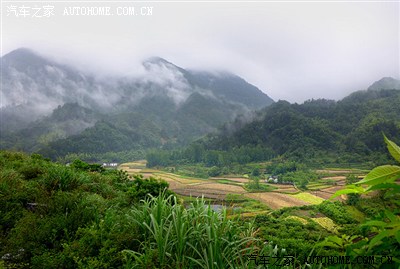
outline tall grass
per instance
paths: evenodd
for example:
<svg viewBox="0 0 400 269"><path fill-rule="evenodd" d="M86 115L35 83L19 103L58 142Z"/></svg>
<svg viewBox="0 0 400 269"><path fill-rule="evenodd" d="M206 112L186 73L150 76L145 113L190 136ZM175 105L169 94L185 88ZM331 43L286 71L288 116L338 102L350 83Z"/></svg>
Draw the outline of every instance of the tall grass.
<svg viewBox="0 0 400 269"><path fill-rule="evenodd" d="M257 231L254 230L252 223L241 223L237 220L227 219L226 210L219 212L213 211L203 199L198 199L190 204L187 208L177 203L176 197L161 195L144 201L140 207L132 209L128 214L131 221L138 225L144 239L139 251L126 250L126 268L133 268L257 268L254 263L249 260L248 255L252 254L267 253L272 255L274 250L270 249L255 237Z"/></svg>

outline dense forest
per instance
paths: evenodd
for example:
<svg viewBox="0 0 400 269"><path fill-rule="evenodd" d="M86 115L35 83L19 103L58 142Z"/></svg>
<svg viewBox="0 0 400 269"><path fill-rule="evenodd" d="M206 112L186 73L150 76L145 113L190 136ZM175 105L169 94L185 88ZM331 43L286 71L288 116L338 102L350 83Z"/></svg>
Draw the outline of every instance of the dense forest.
<svg viewBox="0 0 400 269"><path fill-rule="evenodd" d="M368 163L372 166L389 161L389 157L382 143L382 132L399 143L398 136L400 132L400 90L369 90L354 93L339 101L320 99L307 101L302 104L291 104L285 101L279 101L259 112L255 119L248 124L239 118L234 122L224 125L217 134L211 134L202 139L195 142L185 149L177 151L151 151L147 156L149 166L165 166L174 163L202 163L208 166L228 166L234 164L269 160L278 156L287 160L305 162L312 165L321 164L339 164Z"/></svg>

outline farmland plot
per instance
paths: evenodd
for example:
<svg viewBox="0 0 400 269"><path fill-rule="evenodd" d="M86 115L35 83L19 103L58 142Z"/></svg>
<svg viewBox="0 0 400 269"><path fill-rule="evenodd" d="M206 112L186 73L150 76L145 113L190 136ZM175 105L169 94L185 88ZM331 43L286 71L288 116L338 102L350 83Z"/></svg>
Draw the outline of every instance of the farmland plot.
<svg viewBox="0 0 400 269"><path fill-rule="evenodd" d="M143 174L144 178L153 177L162 179L168 182L171 190L178 194L185 196L203 197L220 200L224 200L228 194L239 194L251 199L258 200L272 209L279 209L285 207L319 204L324 200L328 199L338 190L342 189L346 178L343 174L352 170L319 170L320 172L329 173L330 175L321 179L322 180L310 184L310 190L306 192L302 192L292 185L288 184L267 184L272 186L277 189L267 192L248 192L242 187L249 182L248 178L238 176L214 177L207 179L202 179L183 176L168 172L146 168L143 161L121 164L120 169L126 170L130 174ZM328 180L335 181L335 185L330 185L324 182ZM337 197L336 200L342 200L346 197ZM337 175L337 173L342 173L342 175Z"/></svg>
<svg viewBox="0 0 400 269"><path fill-rule="evenodd" d="M301 200L294 197L290 195L280 193L272 192L268 192L264 193L248 193L244 195L249 198L258 200L264 203L270 207L272 209L279 209L285 207L300 206L305 205L309 205L310 203Z"/></svg>

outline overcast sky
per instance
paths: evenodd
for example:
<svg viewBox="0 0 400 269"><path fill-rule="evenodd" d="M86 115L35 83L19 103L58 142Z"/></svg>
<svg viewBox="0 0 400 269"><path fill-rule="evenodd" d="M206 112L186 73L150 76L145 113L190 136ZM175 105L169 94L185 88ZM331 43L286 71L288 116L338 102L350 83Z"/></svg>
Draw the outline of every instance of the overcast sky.
<svg viewBox="0 0 400 269"><path fill-rule="evenodd" d="M139 72L139 62L149 56L160 56L183 68L230 71L242 77L262 90L275 100L284 99L293 102L302 102L311 98L339 99L353 91L367 88L371 83L385 76L400 77L400 7L399 2L257 2L194 2L190 3L168 2L92 2L49 2L53 7L54 16L37 18L33 14L44 15L44 3L3 1L2 6L1 56L19 47L27 47L62 61L103 73L118 73L125 74ZM65 16L64 7L89 7L111 7L112 16ZM136 16L117 16L117 7L135 7ZM152 15L141 15L141 7L152 7ZM22 5L30 11L30 15L24 18L20 12Z"/></svg>

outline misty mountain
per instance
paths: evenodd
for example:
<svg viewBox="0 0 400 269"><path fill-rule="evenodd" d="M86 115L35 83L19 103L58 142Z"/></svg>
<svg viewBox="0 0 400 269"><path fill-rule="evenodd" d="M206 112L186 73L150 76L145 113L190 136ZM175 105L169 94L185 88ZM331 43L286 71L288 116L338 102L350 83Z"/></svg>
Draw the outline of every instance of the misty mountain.
<svg viewBox="0 0 400 269"><path fill-rule="evenodd" d="M395 79L391 77L385 77L375 82L367 89L370 90L386 90L395 89L400 90L400 80Z"/></svg>
<svg viewBox="0 0 400 269"><path fill-rule="evenodd" d="M196 159L205 161L210 153L221 152L222 156L214 158L221 160L235 159L228 154L238 149L248 150L250 156L252 152L262 149L263 152L269 152L271 156L281 155L303 161L308 160L323 162L330 158L338 162L355 162L369 160L379 161L381 157L387 155L382 133L399 143L400 123L400 89L386 89L398 85L399 81L389 79L396 84L387 85L388 78L385 78L373 84L368 90L356 92L339 101L320 99L307 101L302 104L291 104L285 101L279 101L260 111L253 121L244 123L238 120L226 125L216 134L211 134L191 145L185 152L203 152L203 158L190 156L185 158L192 160ZM258 157L249 161L262 161Z"/></svg>
<svg viewBox="0 0 400 269"><path fill-rule="evenodd" d="M70 66L64 65L42 56L28 49L21 48L11 52L2 58L2 98L0 116L1 120L2 148L13 148L28 151L33 151L45 148L50 152L64 153L75 152L100 152L162 146L171 147L186 144L203 135L212 131L224 123L232 120L239 115L247 114L271 104L273 100L257 88L236 75L225 72L211 72L186 70L158 57L151 58L143 62L143 74L132 76L117 76L101 77L80 71Z"/></svg>
<svg viewBox="0 0 400 269"><path fill-rule="evenodd" d="M69 67L44 58L27 49L22 48L11 52L2 58L2 86L1 119L2 131L7 130L7 131L21 129L27 127L27 124L50 114L60 105L67 103L79 103L81 106L93 109L103 107L106 105L99 102L98 94L103 93L104 100L108 100L110 89L102 89L108 85L97 83L93 77L85 75Z"/></svg>
<svg viewBox="0 0 400 269"><path fill-rule="evenodd" d="M96 122L101 119L101 115L97 114L92 110L80 106L76 103L67 103L62 106L58 106L50 115L31 123L27 123L27 127L14 132L6 130L2 131L1 140L1 147L3 148L24 150L31 151L35 151L53 141L66 138L80 133L84 130L95 125Z"/></svg>

